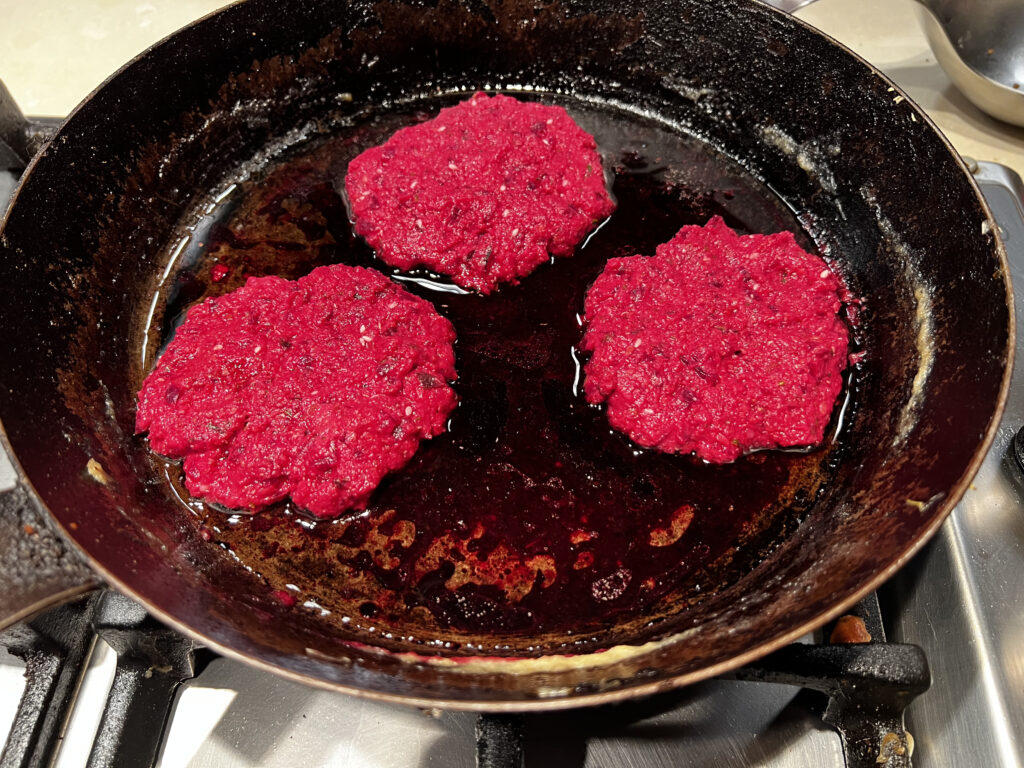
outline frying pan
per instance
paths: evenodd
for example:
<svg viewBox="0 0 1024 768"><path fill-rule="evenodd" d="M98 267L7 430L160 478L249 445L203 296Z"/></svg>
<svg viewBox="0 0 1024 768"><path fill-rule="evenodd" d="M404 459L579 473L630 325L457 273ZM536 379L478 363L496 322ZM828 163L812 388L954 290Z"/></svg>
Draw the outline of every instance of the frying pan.
<svg viewBox="0 0 1024 768"><path fill-rule="evenodd" d="M1013 344L1008 269L995 226L963 163L922 112L876 71L828 38L789 17L751 0L626 3L597 0L532 3L471 0L321 3L304 0L247 0L184 29L131 62L82 103L28 165L0 235L0 312L3 318L0 414L22 487L31 490L73 548L40 552L31 533L13 532L6 546L3 615L8 622L102 581L136 598L165 622L229 655L320 686L409 703L481 710L574 707L678 687L732 669L821 625L892 575L933 534L964 491L992 439L1007 390ZM170 316L167 280L196 288L186 299L217 289L171 258L183 224L236 183L263 177L270 161L315 145L318 134L361 137L362 126L400 124L478 88L511 90L672 138L707 161L700 173L669 167L659 191L701 213L722 209L747 229L790 226L830 258L849 286L853 340L864 353L846 385L850 401L827 446L808 455L760 454L715 471L685 457L665 459L620 451L604 464L606 478L628 477L633 463L668 461L681 479L716 475L715 494L697 499L684 560L700 549L752 476L785 475L773 500L752 506L718 549L672 588L648 593L624 575L602 583L613 608L567 604L579 626L548 624L462 623L422 601L432 595L466 605L513 604L471 580L452 586L453 565L442 558L414 584L391 584L372 558L400 558L399 527L378 509L350 524L352 560L381 600L367 611L327 610L324 599L344 600L349 584L315 558L269 551L264 561L227 552L201 530L141 438L133 434L135 393L167 329L153 319ZM527 597L537 606L576 577L552 549L558 578L533 563ZM618 242L629 253L651 247L667 223L652 213L631 221L638 243ZM292 573L313 579L319 600L281 599L277 579ZM537 512L527 506L504 522L491 519L476 544L494 554L505 529ZM617 540L623 554L648 534L635 510ZM558 540L558 515L547 512L530 551ZM619 190L636 158L626 151L607 158ZM296 519L281 544L319 540ZM758 192L750 219L732 206L746 188ZM404 614L385 598L400 593L421 599ZM472 540L464 519L452 520L449 540ZM459 371L469 388L474 370L466 346ZM664 489L632 488L655 507ZM598 556L617 563L613 542ZM427 472L418 456L408 473ZM622 193L619 214L633 205Z"/></svg>

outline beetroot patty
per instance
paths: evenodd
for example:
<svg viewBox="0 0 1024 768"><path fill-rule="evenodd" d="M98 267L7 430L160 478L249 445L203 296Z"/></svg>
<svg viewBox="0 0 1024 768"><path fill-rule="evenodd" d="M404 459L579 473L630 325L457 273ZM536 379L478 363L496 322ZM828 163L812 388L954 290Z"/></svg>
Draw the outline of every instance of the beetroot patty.
<svg viewBox="0 0 1024 768"><path fill-rule="evenodd" d="M563 109L478 93L470 99L440 112L433 120L397 131L384 145L363 152L350 163L345 183L357 231L386 263L404 270L422 266L452 277L457 284L489 294L500 282L516 282L552 256L569 256L584 236L613 210L594 139L577 125Z"/></svg>
<svg viewBox="0 0 1024 768"><path fill-rule="evenodd" d="M790 233L738 236L717 216L704 227L686 226L669 242L658 247L655 256L611 259L588 293L585 306L587 329L580 348L593 354L586 366L585 396L592 403L607 401L610 424L641 445L669 452L693 452L709 462L728 462L753 449L810 445L820 442L842 384L841 373L847 362L848 333L838 315L840 282L820 258L802 251Z"/></svg>
<svg viewBox="0 0 1024 768"><path fill-rule="evenodd" d="M275 277L251 278L242 288L194 307L140 390L136 431L148 431L151 448L169 457L184 457L186 484L192 495L233 508L260 508L290 495L296 504L321 517L335 516L349 508L362 508L384 475L409 461L421 440L441 433L457 398L447 382L454 380L453 327L428 304L372 270L337 265L319 268L297 282Z"/></svg>

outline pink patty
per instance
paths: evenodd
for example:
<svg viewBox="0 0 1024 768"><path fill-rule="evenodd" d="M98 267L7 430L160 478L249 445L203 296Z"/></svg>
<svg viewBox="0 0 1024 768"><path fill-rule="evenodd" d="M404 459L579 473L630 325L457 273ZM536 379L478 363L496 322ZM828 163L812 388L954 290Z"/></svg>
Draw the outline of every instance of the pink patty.
<svg viewBox="0 0 1024 768"><path fill-rule="evenodd" d="M615 208L606 188L602 165L592 137L578 126L562 108L522 102L502 95L490 97L480 93L454 107L444 109L432 120L397 131L384 145L363 152L350 163L345 183L357 231L386 263L404 270L422 266L452 277L457 284L489 294L500 282L516 282L552 256L568 256L589 231Z"/></svg>
<svg viewBox="0 0 1024 768"><path fill-rule="evenodd" d="M362 508L382 477L409 461L421 440L440 434L457 399L448 382L454 380L453 327L428 304L372 270L337 265L319 268L297 282L275 277L253 278L236 291L194 306L140 391L136 430L149 432L151 448L169 457L183 457L188 490L195 496L233 508L260 508L290 495L296 504L321 517L335 516L349 508Z"/></svg>
<svg viewBox="0 0 1024 768"><path fill-rule="evenodd" d="M820 258L802 251L790 233L738 236L717 216L704 227L686 226L669 242L658 247L655 256L611 259L588 293L585 305L587 328L580 348L593 354L586 366L585 396L591 402L607 402L610 424L640 444L667 452L693 452L709 462L728 462L753 449L810 445L821 441L842 384L841 374L847 363L848 330L838 317L840 282Z"/></svg>

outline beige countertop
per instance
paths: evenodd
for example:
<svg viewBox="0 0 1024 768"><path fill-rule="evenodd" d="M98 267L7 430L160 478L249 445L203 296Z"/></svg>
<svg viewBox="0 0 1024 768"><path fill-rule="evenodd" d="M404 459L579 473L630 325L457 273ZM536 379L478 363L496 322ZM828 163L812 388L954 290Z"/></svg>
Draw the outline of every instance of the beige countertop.
<svg viewBox="0 0 1024 768"><path fill-rule="evenodd" d="M185 24L226 4L219 0L0 0L0 75L26 114L63 116L106 77L143 49ZM960 152L973 157L1008 164L1024 175L1024 129L1008 126L985 116L957 92L935 61L920 28L917 5L910 0L822 0L798 12L799 16L842 42L894 79L911 97L926 109Z"/></svg>

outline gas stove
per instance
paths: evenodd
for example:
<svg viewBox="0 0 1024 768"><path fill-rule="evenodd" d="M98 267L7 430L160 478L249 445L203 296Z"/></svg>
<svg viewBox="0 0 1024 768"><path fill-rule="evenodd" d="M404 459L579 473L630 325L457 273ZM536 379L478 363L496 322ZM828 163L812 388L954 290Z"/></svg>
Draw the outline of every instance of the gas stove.
<svg viewBox="0 0 1024 768"><path fill-rule="evenodd" d="M1024 442L1014 438L1024 421L1024 378L1016 374L1000 431L971 488L933 542L873 598L858 607L876 640L885 632L895 648L895 667L858 671L839 659L823 673L821 636L806 638L807 648L791 648L734 675L647 700L596 709L528 716L479 718L473 714L416 710L315 690L194 648L191 642L160 626L130 601L113 594L95 595L7 635L5 644L28 662L0 651L0 734L8 733L0 767L46 765L41 737L53 737L55 766L155 765L164 766L482 766L675 766L679 765L844 766L844 743L834 725L847 732L847 750L863 728L899 730L899 713L907 702L906 728L915 743L913 762L918 767L986 765L1007 768L1024 766L1024 605L1024 472L1019 468ZM889 70L949 130L961 149L1010 163L1024 157L1017 146L1024 132L991 122L950 90L931 87L944 76L910 32L904 58L888 49ZM1024 185L1013 169L992 163L971 162L971 167L994 211L1009 252L1018 302L1024 303ZM829 30L841 30L845 11L825 0L804 15ZM883 687L883 706L869 690L866 700L853 695L868 680ZM13 485L13 472L0 456L0 490ZM12 177L0 175L0 209L12 189ZM889 752L877 765L907 765L907 756ZM59 624L59 642L44 639ZM886 0L867 3L888 12ZM61 707L71 711L65 730Z"/></svg>

